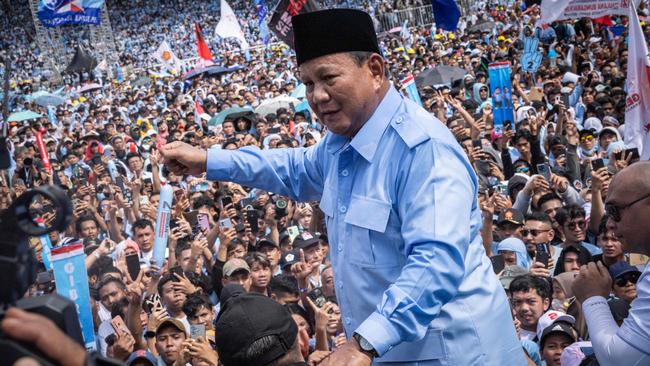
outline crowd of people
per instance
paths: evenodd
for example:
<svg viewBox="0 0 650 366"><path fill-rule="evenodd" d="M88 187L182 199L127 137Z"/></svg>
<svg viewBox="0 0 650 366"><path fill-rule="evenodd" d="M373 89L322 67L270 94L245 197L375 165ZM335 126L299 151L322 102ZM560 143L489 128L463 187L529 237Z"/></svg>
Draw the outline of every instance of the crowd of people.
<svg viewBox="0 0 650 366"><path fill-rule="evenodd" d="M214 365L233 359L234 346L243 336L235 329L220 329L217 317L226 300L239 292L256 293L271 299L241 300L243 312L274 321L292 343L298 337L301 356L315 364L351 336L345 333L335 289L324 214L317 202L298 202L274 193L230 183L208 181L205 175L175 175L162 162L160 147L177 140L206 149L310 149L329 133L309 107L296 111L294 103L260 115L261 106L278 96L305 100L295 55L287 46L258 47L244 55L231 40L219 40L211 34L219 19L217 2L120 1L109 2L120 64L145 69L155 66L149 55L166 39L181 59L194 57L193 21L200 21L218 64L242 67L223 76L183 79L181 74L150 77L144 85L133 85L143 73L127 76L124 81L101 80L102 87L85 93L74 93L81 85L78 77L69 77L62 91L66 102L54 107L41 106L28 97L39 88L45 56L37 51L33 33L3 16L4 29L14 29L0 35L0 56L13 67L9 114L28 110L42 114L41 118L8 123L12 167L1 175L0 209L5 209L26 190L49 184L65 189L74 205L73 222L65 231L49 233L53 248L83 242L98 352L131 365ZM576 366L594 360L585 313L573 286L581 266L602 261L613 280L607 303L619 325L627 318L646 257L624 253L621 241L614 233L611 223L620 220L620 213L604 209L611 179L639 159L634 149L624 145L627 55L626 35L610 31L614 25L627 25L627 17L611 16L612 26L586 19L566 20L536 29L539 10L514 1L505 6L491 2L477 2L472 13L462 17L457 33L415 24L407 33L386 34L379 39L393 85L399 89L406 74L422 75L442 64L465 70L465 76L446 85L418 85L423 107L453 133L479 178L478 202L482 213L481 235L484 248L510 301L515 329L531 365ZM487 63L510 61L513 117L505 122L503 132L496 131ZM168 184L174 191L166 261L161 268L153 263L153 248L161 188ZM250 45L261 45L253 2L232 2ZM525 37L537 37L544 58L536 73L524 72L520 63ZM322 7L355 6L376 14L419 4L400 2L350 2L322 3ZM38 296L56 289L53 283L36 283L25 296ZM47 170L34 138L41 131L51 167ZM27 2L13 11L23 24L31 23ZM46 222L53 219L46 201L33 206ZM130 273L126 258L137 256L141 270ZM30 245L42 263L42 242L34 237ZM645 0L638 9L641 17L649 16ZM126 329L114 326L117 316L125 321ZM86 82L98 82L96 73L89 72ZM646 39L650 38L650 24L642 23ZM494 23L490 29L472 27L485 22ZM239 106L231 115L221 112ZM290 312L286 318L277 304ZM256 328L249 336L264 332Z"/></svg>

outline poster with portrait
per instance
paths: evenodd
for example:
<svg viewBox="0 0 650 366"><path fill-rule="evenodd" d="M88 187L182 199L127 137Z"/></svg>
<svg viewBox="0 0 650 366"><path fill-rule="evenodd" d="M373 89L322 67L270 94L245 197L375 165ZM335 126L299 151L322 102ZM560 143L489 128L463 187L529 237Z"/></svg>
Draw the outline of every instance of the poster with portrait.
<svg viewBox="0 0 650 366"><path fill-rule="evenodd" d="M490 90L492 97L493 122L496 133L502 134L504 124L509 122L512 126L513 116L512 89L510 80L511 70L511 66L509 62L498 62L489 64L488 70L489 78Z"/></svg>

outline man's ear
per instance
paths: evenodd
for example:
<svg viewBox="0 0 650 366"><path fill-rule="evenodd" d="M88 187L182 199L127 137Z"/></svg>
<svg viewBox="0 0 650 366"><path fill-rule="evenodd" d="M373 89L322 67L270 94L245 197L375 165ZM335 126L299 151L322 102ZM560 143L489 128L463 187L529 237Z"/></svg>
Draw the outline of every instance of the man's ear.
<svg viewBox="0 0 650 366"><path fill-rule="evenodd" d="M384 81L384 75L386 66L383 58L378 54L372 54L367 61L368 67L374 81L375 87L377 90L381 87Z"/></svg>

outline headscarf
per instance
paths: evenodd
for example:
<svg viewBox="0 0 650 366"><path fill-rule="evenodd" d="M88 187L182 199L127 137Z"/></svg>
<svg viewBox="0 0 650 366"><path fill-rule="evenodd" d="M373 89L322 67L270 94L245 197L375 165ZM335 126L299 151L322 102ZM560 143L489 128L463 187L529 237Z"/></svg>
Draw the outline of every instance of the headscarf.
<svg viewBox="0 0 650 366"><path fill-rule="evenodd" d="M526 250L526 246L522 240L514 237L510 237L503 240L497 244L497 253L504 250L511 251L515 252L517 257L517 265L525 269L529 269L530 264L529 263L528 255Z"/></svg>
<svg viewBox="0 0 650 366"><path fill-rule="evenodd" d="M476 83L473 84L473 99L480 105L484 102L489 99L489 89L486 84L476 82ZM483 87L487 88L488 92L488 94L485 100L480 99L480 94L479 92L482 87L483 89Z"/></svg>
<svg viewBox="0 0 650 366"><path fill-rule="evenodd" d="M566 298L570 298L574 296L573 292L572 285L575 279L575 274L571 272L565 272L561 273L554 277L554 281L556 281L560 288L565 292Z"/></svg>

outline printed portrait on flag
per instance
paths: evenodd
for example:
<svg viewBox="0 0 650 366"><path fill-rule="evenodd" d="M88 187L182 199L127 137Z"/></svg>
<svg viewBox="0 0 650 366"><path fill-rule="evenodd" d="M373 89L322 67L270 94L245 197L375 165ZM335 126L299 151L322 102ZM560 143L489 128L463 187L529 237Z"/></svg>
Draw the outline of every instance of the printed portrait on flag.
<svg viewBox="0 0 650 366"><path fill-rule="evenodd" d="M100 24L100 11L104 4L104 0L39 0L38 5L38 17L42 24L47 27L54 27L64 25L93 24Z"/></svg>
<svg viewBox="0 0 650 366"><path fill-rule="evenodd" d="M494 131L499 134L503 132L504 123L509 122L512 124L513 118L512 89L510 79L511 70L509 62L500 62L490 64L488 70L489 70L490 90L492 97Z"/></svg>

